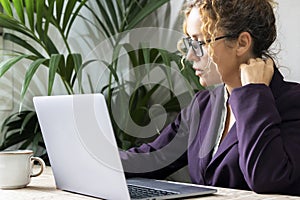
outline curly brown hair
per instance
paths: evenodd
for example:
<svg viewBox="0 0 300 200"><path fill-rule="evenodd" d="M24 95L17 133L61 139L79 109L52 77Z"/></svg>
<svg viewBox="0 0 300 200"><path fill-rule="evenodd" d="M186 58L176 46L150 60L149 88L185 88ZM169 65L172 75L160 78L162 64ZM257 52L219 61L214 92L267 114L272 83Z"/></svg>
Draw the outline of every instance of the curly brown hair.
<svg viewBox="0 0 300 200"><path fill-rule="evenodd" d="M221 31L227 35L238 35L243 32L247 32L253 37L253 43L252 50L254 55L258 57L266 56L271 58L269 50L270 47L276 39L277 35L276 26L276 21L273 8L278 4L273 0L196 0L186 6L185 14L187 18L192 8L197 7L201 15L203 24L201 28L205 40L210 39L212 42L216 36L217 32ZM184 21L183 30L186 34L186 24Z"/></svg>

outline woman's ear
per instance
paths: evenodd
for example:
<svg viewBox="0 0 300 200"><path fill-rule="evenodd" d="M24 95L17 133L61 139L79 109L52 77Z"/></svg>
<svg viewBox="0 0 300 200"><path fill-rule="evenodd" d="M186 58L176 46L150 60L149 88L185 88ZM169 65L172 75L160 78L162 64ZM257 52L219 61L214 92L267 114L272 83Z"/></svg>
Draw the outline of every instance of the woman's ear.
<svg viewBox="0 0 300 200"><path fill-rule="evenodd" d="M246 32L242 32L237 39L237 47L236 52L237 56L242 56L249 53L250 51L251 53L252 45L252 38L250 34L251 33Z"/></svg>

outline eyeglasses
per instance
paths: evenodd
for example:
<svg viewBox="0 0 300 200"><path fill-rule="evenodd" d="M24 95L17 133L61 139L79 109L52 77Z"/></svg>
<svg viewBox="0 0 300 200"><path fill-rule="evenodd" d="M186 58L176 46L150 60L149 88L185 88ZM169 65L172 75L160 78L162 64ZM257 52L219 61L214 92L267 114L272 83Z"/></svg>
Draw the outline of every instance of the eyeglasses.
<svg viewBox="0 0 300 200"><path fill-rule="evenodd" d="M204 55L203 47L202 46L211 42L212 41L211 39L204 41L198 41L194 40L190 37L186 37L188 38L183 38L183 43L186 49L186 51L187 53L192 46L192 48L196 56L201 57ZM221 36L214 39L214 41L220 40L226 38L233 38L236 36L234 35L223 35L225 36Z"/></svg>

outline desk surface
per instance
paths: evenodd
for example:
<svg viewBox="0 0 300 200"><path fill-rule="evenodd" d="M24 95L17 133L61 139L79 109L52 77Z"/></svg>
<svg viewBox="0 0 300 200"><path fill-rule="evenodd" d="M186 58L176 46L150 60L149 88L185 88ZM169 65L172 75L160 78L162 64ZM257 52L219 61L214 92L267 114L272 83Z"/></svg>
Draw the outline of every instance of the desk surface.
<svg viewBox="0 0 300 200"><path fill-rule="evenodd" d="M0 199L7 200L54 200L52 199L59 200L94 200L98 198L89 197L82 195L72 193L59 190L56 189L54 179L51 168L48 166L41 176L32 178L31 183L25 188L13 190L0 190ZM215 200L234 199L243 200L243 199L247 200L252 199L250 200L263 199L275 200L292 199L300 199L300 197L279 195L260 195L250 191L237 190L233 189L221 188L215 188L219 191L216 194L199 198L197 199L206 200Z"/></svg>

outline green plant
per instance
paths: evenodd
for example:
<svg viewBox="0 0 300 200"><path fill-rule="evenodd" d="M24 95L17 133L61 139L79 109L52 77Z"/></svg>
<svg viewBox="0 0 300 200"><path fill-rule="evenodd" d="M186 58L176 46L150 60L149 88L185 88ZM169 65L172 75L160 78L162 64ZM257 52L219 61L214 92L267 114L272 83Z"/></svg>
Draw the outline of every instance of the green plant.
<svg viewBox="0 0 300 200"><path fill-rule="evenodd" d="M128 119L130 118L136 126L145 127L152 123L151 120L163 114L167 115L166 125L173 120L176 114L189 103L195 91L201 89L202 87L199 83L198 77L195 76L193 70L189 65L189 63L185 63L186 67L180 72L180 80L174 80L183 83L186 89L182 93L178 94L174 93L174 83L171 65L173 64L179 68L183 67L181 62L182 56L177 52L169 52L164 50L153 48L141 48L136 51L127 51L132 70L134 73L132 80L124 80L118 75L118 80L114 80L114 88L111 83L110 83L102 88L101 92L110 94L110 109L109 109L113 124L114 131L119 139L118 144L123 149L127 149L134 146L138 146L143 143L152 141L154 139L159 135L159 130L154 130L149 134L150 129L143 131L131 131L125 128L132 125ZM165 77L165 80L156 81L150 84L141 82L145 78L158 68L163 73L162 77ZM163 93L165 98L157 97L156 93ZM153 109L159 104L164 109L162 110ZM115 115L111 112L116 112L119 114ZM152 135L149 137L145 137L145 135ZM166 85L162 83L166 81ZM194 88L190 86L194 84ZM185 80L182 80L183 76Z"/></svg>
<svg viewBox="0 0 300 200"><path fill-rule="evenodd" d="M30 82L36 71L40 66L49 68L48 91L48 95L51 95L54 81L55 75L59 75L68 93L70 94L74 93L73 88L76 79L80 79L78 75L83 65L81 55L72 51L68 42L69 33L78 14L87 1L72 0L68 1L66 6L64 6L64 1L54 0L25 0L13 0L12 3L8 0L1 0L1 4L4 9L4 13L0 13L0 26L13 32L8 32L4 33L3 39L10 41L25 50L21 52L14 51L11 58L6 60L1 64L0 73L0 78L8 70L16 65L16 63L26 59L32 62L31 63L26 72L21 93L21 101L24 98ZM54 28L59 34L62 39L58 42L64 44L67 53L61 52L49 34L50 27ZM14 9L16 13L13 12Z"/></svg>
<svg viewBox="0 0 300 200"><path fill-rule="evenodd" d="M0 150L4 150L16 144L21 143L20 149L26 149L29 145L34 152L38 153L41 158L48 164L49 163L44 142L42 137L40 128L37 119L36 113L33 111L19 111L21 112L14 113L7 117L3 123L1 127L1 132L4 133L3 139L4 137L5 139L0 146Z"/></svg>
<svg viewBox="0 0 300 200"><path fill-rule="evenodd" d="M156 102L152 95L160 90L165 89L158 83L151 86L142 85L132 81L123 81L118 72L122 70L119 65L120 52L122 48L126 50L129 60L128 65L133 69L143 66L147 69L145 73L150 73L154 66L161 65L165 66L164 70L166 79L168 79L169 87L173 88L172 78L169 73L171 69L171 65L174 64L180 69L184 68L181 61L182 56L178 51L174 52L170 52L166 50L144 46L142 41L137 51L129 44L125 44L121 42L124 36L122 33L132 30L134 28L151 13L156 10L162 5L170 1L167 0L148 1L150 0L132 1L127 0L120 1L106 1L96 0L94 8L89 10L94 14L100 32L109 40L113 47L113 54L111 62L104 62L110 71L108 83L101 88L101 92L106 94L107 101L115 132L117 136L119 148L126 149L136 146L144 142L150 141L157 137L159 133L152 133L153 137L145 138L134 137L131 135L138 135L138 133L132 134L119 125L130 126L127 119L130 118L139 126L145 126L151 122L149 111ZM168 121L172 120L172 114L179 112L181 108L178 101L178 97L170 91L168 99L163 102L159 102L165 109L168 115ZM180 72L196 89L203 89L188 62L184 62L187 67ZM119 106L120 115L125 115L121 112L129 110L129 116L120 116L117 120L113 114L113 108ZM194 91L189 90L187 86L187 91L183 95L191 97ZM121 100L116 102L117 98L130 99L128 103ZM133 91L128 91L128 88L132 88ZM159 115L159 112L154 115ZM116 120L120 121L117 124ZM141 76L136 74L134 76ZM136 77L138 79L143 77Z"/></svg>
<svg viewBox="0 0 300 200"><path fill-rule="evenodd" d="M0 64L0 77L22 60L26 60L30 62L25 75L21 92L21 103L24 98L30 83L38 68L45 67L49 70L48 84L48 95L52 94L54 79L57 74L63 83L68 94L75 94L74 88L76 83L78 84L79 92L84 93L84 87L81 82L82 78L82 70L94 60L83 62L82 57L80 52L76 52L71 49L68 39L75 20L80 17L89 22L89 20L80 14L81 9L85 8L91 12L95 18L97 24L94 24L105 39L109 40L113 47L113 55L110 62L105 62L106 66L110 72L108 83L100 90L106 95L109 106L110 114L112 115L111 109L113 105L114 95L118 92L126 96L130 95L130 113L135 122L142 125L149 123L149 117L146 113L153 100L152 94L159 90L159 84L151 88L144 86L136 88L133 94L126 93L126 87L133 83L126 81L122 81L122 77L118 77L118 58L122 48L127 51L131 67L154 63L169 66L174 62L181 69L181 55L177 52L170 52L163 50L152 48L141 48L138 50L131 50L128 44L124 44L120 43L122 38L118 33L128 31L134 28L154 11L170 0L118 0L114 1L108 0L96 0L92 1L84 0L70 0L66 1L56 0L14 0L11 2L8 0L1 0L0 2L4 9L4 13L0 13L0 26L13 32L5 32L3 38L14 43L26 51L13 51L9 56L11 57ZM23 112L13 114L6 119L2 126L2 130L4 133L4 139L0 147L0 149L4 149L10 146L21 143L21 148L25 148L29 146L40 147L44 146L34 111L21 111ZM116 132L120 147L125 149L136 145L139 140L130 136L113 121L114 128ZM168 112L179 112L177 97L170 93L170 99L163 104ZM50 29L54 29L59 33L61 41L57 41L64 44L67 53L60 51L49 32ZM182 72L191 82L201 88L197 79L191 69L187 67ZM169 78L166 70L166 76Z"/></svg>
<svg viewBox="0 0 300 200"><path fill-rule="evenodd" d="M76 79L80 85L80 71L85 65L82 61L81 54L72 51L69 45L68 40L69 34L76 18L80 10L84 7L87 0L77 1L79 0L71 0L67 2L57 0L15 0L11 1L7 0L0 1L4 11L0 13L0 26L10 31L5 32L3 36L4 40L10 41L20 48L20 52L15 50L10 53L5 55L6 56L0 67L0 77L22 60L26 60L30 63L25 74L21 91L21 104L25 96L30 83L38 68L41 67L47 67L49 71L48 84L48 95L51 95L53 87L55 76L59 75L60 79L63 83L68 94L74 93L73 89ZM37 119L34 111L21 111L23 112L14 113L5 120L2 126L2 131L4 135L0 149L4 149L20 143L20 148L25 148L30 147L34 149L40 146L44 146L40 131L39 130ZM60 37L59 45L63 44L68 53L64 53L53 40L49 32L51 28L56 30Z"/></svg>

